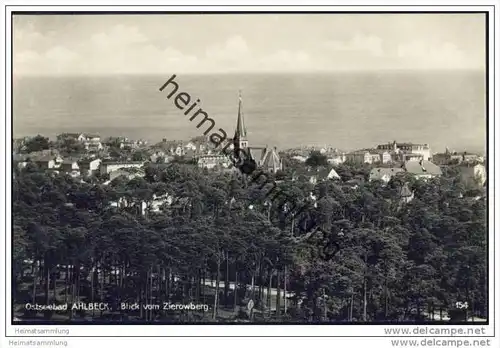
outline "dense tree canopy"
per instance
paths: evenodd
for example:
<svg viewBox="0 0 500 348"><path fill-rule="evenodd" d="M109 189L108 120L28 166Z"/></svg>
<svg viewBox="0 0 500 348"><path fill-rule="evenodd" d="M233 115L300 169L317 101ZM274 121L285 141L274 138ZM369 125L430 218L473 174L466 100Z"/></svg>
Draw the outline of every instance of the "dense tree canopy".
<svg viewBox="0 0 500 348"><path fill-rule="evenodd" d="M311 151L310 155L309 156L306 160L306 165L313 166L313 167L324 166L328 165L327 158L327 156L322 154L318 151Z"/></svg>
<svg viewBox="0 0 500 348"><path fill-rule="evenodd" d="M69 137L68 137L61 140L60 140L57 146L60 150L60 152L64 155L73 155L82 154L85 150L85 145L81 142L76 139Z"/></svg>
<svg viewBox="0 0 500 348"><path fill-rule="evenodd" d="M13 293L18 313L26 302L49 303L71 303L79 300L155 304L166 302L208 304L211 310L206 313L152 311L140 310L134 313L117 309L121 317L185 321L237 319L296 321L346 321L411 320L428 317L442 309L450 313L457 301L468 302L470 311L484 317L486 309L486 206L484 197L462 186L453 171L426 182L410 177L392 180L388 185L360 180L360 185L354 186L346 181L366 175L365 168L340 167L338 173L344 180L318 183L315 187L307 182L284 180L279 185L291 200L307 200L312 191L317 199L293 219L284 219L283 207L262 193L258 185L249 186L237 175L208 172L186 164L175 163L165 168L147 166L144 178L117 178L107 185L95 181L88 183L66 176L40 172L29 166L15 175L13 186ZM415 194L413 200L407 204L402 201L399 191L404 180ZM155 197L173 196L171 204L165 203L157 213L153 208ZM57 315L106 317L106 313L69 311ZM257 304L251 312L243 309L251 298Z"/></svg>
<svg viewBox="0 0 500 348"><path fill-rule="evenodd" d="M148 153L146 151L142 150L138 150L134 152L133 151L131 159L134 161L145 161L149 159Z"/></svg>
<svg viewBox="0 0 500 348"><path fill-rule="evenodd" d="M40 151L49 149L50 145L50 143L49 138L45 137L44 138L41 134L31 138L26 141L24 145L23 152L27 153L38 152Z"/></svg>

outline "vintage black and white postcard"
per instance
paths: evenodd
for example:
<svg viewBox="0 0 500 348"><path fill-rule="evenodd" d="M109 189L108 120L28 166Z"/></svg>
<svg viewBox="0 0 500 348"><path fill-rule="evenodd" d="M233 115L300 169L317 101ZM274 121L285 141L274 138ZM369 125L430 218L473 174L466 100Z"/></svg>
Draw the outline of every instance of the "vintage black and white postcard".
<svg viewBox="0 0 500 348"><path fill-rule="evenodd" d="M232 335L358 335L442 335L483 337L493 332L493 233L493 83L493 13L490 6L360 9L356 8L176 7L142 8L100 7L13 8L7 8L7 127L7 227L8 283L7 323L16 335L33 335L38 325L58 324L41 333L53 336L84 333L97 325L116 325L117 335L188 335L194 324L198 335L224 335L223 330L235 330Z"/></svg>

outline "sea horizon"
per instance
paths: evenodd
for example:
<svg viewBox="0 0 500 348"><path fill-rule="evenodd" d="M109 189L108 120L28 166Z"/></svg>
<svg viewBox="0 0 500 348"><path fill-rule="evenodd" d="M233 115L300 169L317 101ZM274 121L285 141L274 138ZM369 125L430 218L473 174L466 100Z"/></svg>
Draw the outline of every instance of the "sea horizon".
<svg viewBox="0 0 500 348"><path fill-rule="evenodd" d="M201 100L200 105L216 123L216 128L222 128L230 137L234 131L237 113L238 91L242 90L244 114L251 146L275 146L282 149L304 146L330 146L345 150L371 147L394 140L404 142L429 143L433 152L443 152L446 146L457 151L485 152L486 135L485 74L480 70L440 71L396 70L368 71L354 71L274 73L258 72L253 73L169 74L135 74L79 76L50 76L18 75L13 78L13 137L19 137L40 134L53 138L61 132L87 132L98 133L102 136L124 136L156 142L165 138L169 140L186 140L203 134L203 128L198 129L175 106L172 99L166 99L167 91L159 92L159 87L174 74L181 90ZM421 131L422 137L415 136L415 130ZM318 131L318 123L325 125Z"/></svg>

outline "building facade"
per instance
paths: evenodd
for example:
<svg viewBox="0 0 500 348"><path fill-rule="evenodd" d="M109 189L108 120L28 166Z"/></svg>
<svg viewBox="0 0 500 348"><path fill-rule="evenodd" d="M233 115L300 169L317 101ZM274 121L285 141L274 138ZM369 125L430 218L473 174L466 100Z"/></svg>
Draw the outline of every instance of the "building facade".
<svg viewBox="0 0 500 348"><path fill-rule="evenodd" d="M43 156L39 157L36 157L31 159L31 162L37 165L39 168L44 169L52 169L56 167L55 159L53 157L49 156Z"/></svg>
<svg viewBox="0 0 500 348"><path fill-rule="evenodd" d="M198 157L197 158L197 164L199 168L213 169L218 168L225 168L229 167L230 163L229 159L225 155L219 154L212 154L208 155L202 155Z"/></svg>
<svg viewBox="0 0 500 348"><path fill-rule="evenodd" d="M387 151L381 151L380 154L381 162L385 164L388 163L392 162L392 158L391 154Z"/></svg>
<svg viewBox="0 0 500 348"><path fill-rule="evenodd" d="M79 176L80 174L80 169L77 160L69 159L64 159L59 168L59 171L66 173L74 177Z"/></svg>
<svg viewBox="0 0 500 348"><path fill-rule="evenodd" d="M419 161L424 160L424 156L422 154L418 153L402 153L401 155L402 161L406 162L407 161Z"/></svg>
<svg viewBox="0 0 500 348"><path fill-rule="evenodd" d="M345 162L350 163L356 163L360 164L365 163L372 163L373 159L373 155L369 152L364 150L359 150L361 151L356 151L348 153L345 156L346 159Z"/></svg>
<svg viewBox="0 0 500 348"><path fill-rule="evenodd" d="M140 168L143 166L143 162L131 162L133 161L128 162L108 161L102 161L99 166L99 170L101 174L108 174L112 172L113 171L123 168Z"/></svg>
<svg viewBox="0 0 500 348"><path fill-rule="evenodd" d="M463 183L467 185L480 187L484 185L487 179L487 174L485 165L480 164L475 165L460 166L460 172Z"/></svg>
<svg viewBox="0 0 500 348"><path fill-rule="evenodd" d="M86 175L91 175L99 171L99 167L101 163L101 159L85 159L78 162L81 174Z"/></svg>
<svg viewBox="0 0 500 348"><path fill-rule="evenodd" d="M374 168L370 171L369 180L370 181L379 180L385 182L383 183L388 183L391 179L391 178L400 173L404 172L405 171L401 168Z"/></svg>
<svg viewBox="0 0 500 348"><path fill-rule="evenodd" d="M414 154L421 155L423 160L428 161L432 158L430 145L428 144L401 143L393 141L386 144L381 144L377 146L377 150L383 150L391 152L393 154ZM397 161L397 155L396 158Z"/></svg>

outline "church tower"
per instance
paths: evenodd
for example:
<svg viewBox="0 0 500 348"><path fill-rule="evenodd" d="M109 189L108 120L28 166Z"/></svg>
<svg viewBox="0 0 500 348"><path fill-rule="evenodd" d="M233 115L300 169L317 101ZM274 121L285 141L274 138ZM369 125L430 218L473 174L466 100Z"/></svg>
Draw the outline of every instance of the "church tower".
<svg viewBox="0 0 500 348"><path fill-rule="evenodd" d="M248 146L247 133L244 123L243 115L242 110L242 104L241 91L239 97L239 102L237 122L235 133L233 140L233 146L235 159L239 160L237 166L243 175L243 179L245 186L247 185L246 176L254 172L257 167L257 163L252 157L252 155L249 146Z"/></svg>
<svg viewBox="0 0 500 348"><path fill-rule="evenodd" d="M239 98L239 102L237 122L235 133L233 140L234 147L240 149L247 149L248 147L247 132L244 123L243 115L242 110L242 102L241 93L240 91Z"/></svg>

